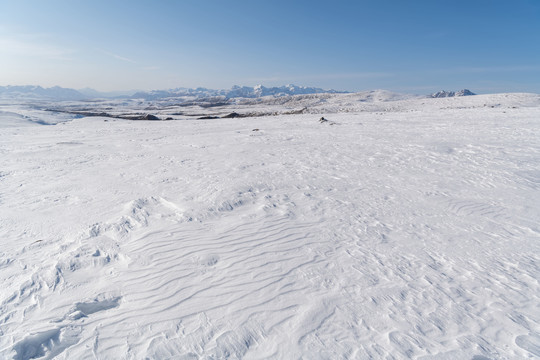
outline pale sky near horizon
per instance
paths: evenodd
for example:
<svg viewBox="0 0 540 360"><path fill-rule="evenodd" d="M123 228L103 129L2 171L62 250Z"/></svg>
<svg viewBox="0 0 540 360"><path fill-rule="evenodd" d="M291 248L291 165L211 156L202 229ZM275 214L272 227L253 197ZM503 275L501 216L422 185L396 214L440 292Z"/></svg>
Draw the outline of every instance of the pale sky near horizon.
<svg viewBox="0 0 540 360"><path fill-rule="evenodd" d="M102 91L140 89L144 90L183 87L229 88L234 84L274 86L292 84L352 91L383 89L402 92L419 93L467 88L477 93L500 92L540 92L540 0L470 0L436 1L432 0L300 1L289 0L259 1L224 1L214 0L154 1L0 0L0 85L34 85L79 88L90 87Z"/></svg>

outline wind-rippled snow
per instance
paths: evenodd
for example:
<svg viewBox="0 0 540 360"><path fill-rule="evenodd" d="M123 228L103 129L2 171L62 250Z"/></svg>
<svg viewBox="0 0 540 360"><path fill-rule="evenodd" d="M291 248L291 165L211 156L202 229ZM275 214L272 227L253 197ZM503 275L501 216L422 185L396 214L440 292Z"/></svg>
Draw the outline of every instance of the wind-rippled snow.
<svg viewBox="0 0 540 360"><path fill-rule="evenodd" d="M405 100L396 111L323 114L336 125L320 124L315 114L200 121L147 122L85 118L48 126L29 123L13 106L0 114L0 187L0 357L18 359L237 359L519 359L540 357L539 269L540 243L540 103L523 107L524 98L515 96L493 108L483 106L486 98L424 100L422 111L407 109Z"/></svg>

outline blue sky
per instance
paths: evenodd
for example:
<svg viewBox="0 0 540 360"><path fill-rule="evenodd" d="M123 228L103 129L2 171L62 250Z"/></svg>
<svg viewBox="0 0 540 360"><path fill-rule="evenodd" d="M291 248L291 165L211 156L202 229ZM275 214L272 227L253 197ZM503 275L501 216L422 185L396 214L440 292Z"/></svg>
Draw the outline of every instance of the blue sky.
<svg viewBox="0 0 540 360"><path fill-rule="evenodd" d="M353 91L380 89L422 94L444 89L453 90L468 88L478 93L501 92L540 92L540 0L454 0L450 1L428 0L305 1L285 0L262 1L206 0L162 1L54 1L0 0L0 85L32 84L78 88L91 87L99 90L160 89L183 87L229 88L233 85L276 85L293 84Z"/></svg>

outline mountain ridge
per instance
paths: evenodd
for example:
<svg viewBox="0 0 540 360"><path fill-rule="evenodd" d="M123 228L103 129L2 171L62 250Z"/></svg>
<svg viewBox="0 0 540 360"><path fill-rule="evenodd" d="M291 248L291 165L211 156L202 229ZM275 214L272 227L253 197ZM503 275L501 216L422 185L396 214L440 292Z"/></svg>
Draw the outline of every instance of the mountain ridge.
<svg viewBox="0 0 540 360"><path fill-rule="evenodd" d="M328 93L336 94L339 93L348 93L350 92L330 89L325 89L313 87L298 86L290 84L278 87L266 87L262 85L257 85L252 87L235 85L230 89L226 89L218 90L199 87L200 88L177 88L166 90L156 90L136 92L131 98L142 98L146 100L153 100L172 97L182 97L186 96L203 97L223 97L227 99L234 98L257 98L267 96L274 96L278 97L282 96L311 94Z"/></svg>
<svg viewBox="0 0 540 360"><path fill-rule="evenodd" d="M229 89L212 89L200 87L196 88L188 88L180 87L171 89L163 90L137 91L127 92L116 91L112 92L103 92L88 88L79 89L79 90L57 86L47 88L37 85L14 85L0 86L0 97L14 99L72 100L84 100L100 98L125 98L151 100L155 100L167 98L178 98L187 97L204 98L221 97L226 99L237 98L257 98L267 96L272 96L279 97L284 96L328 93L333 94L350 93L346 91L299 86L289 84L284 86L274 87L266 87L262 85L251 86L240 86L236 85Z"/></svg>
<svg viewBox="0 0 540 360"><path fill-rule="evenodd" d="M74 89L55 86L49 88L45 88L38 85L8 85L6 86L0 86L0 97L32 99L57 100L83 100L87 98L85 95Z"/></svg>

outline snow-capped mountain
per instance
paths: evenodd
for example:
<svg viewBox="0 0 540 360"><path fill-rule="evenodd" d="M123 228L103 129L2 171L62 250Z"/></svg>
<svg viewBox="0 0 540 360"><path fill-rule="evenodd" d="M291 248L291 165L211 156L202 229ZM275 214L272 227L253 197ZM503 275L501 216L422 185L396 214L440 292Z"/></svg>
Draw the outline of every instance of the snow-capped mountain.
<svg viewBox="0 0 540 360"><path fill-rule="evenodd" d="M257 99L265 97L280 98L296 95L331 94L349 94L349 92L311 87L298 86L290 84L285 86L273 87L266 87L262 85L251 86L234 86L230 89L223 89L219 90L204 88L185 88L181 87L167 90L157 90L133 92L101 92L88 88L78 90L56 86L49 88L44 88L40 86L27 85L23 86L0 86L0 98L7 99L14 99L53 100L57 101L68 100L80 100L96 98L125 98L151 100L169 99L180 100L206 99L223 101L229 99ZM457 91L440 91L427 96L433 98L454 97L476 95L468 89Z"/></svg>
<svg viewBox="0 0 540 360"><path fill-rule="evenodd" d="M50 100L78 100L85 99L86 96L73 89L56 86L49 88L44 88L40 86L27 85L23 86L11 86L0 86L0 97L5 98L43 99Z"/></svg>
<svg viewBox="0 0 540 360"><path fill-rule="evenodd" d="M347 93L343 91L329 90L320 88L299 86L288 84L288 85L277 87L270 87L270 88L259 85L252 87L245 87L233 86L232 89L227 91L225 95L227 97L243 97L250 98L268 96L276 96L299 95L307 94L330 93Z"/></svg>
<svg viewBox="0 0 540 360"><path fill-rule="evenodd" d="M86 87L87 88L77 89L77 91L89 98L123 98L131 96L135 93L137 92L137 90L127 91L98 91L94 89Z"/></svg>
<svg viewBox="0 0 540 360"><path fill-rule="evenodd" d="M253 87L243 86L234 86L230 89L217 90L199 87L200 88L178 88L166 90L139 91L132 95L130 92L99 92L95 90L87 88L79 90L64 88L57 86L49 88L44 88L40 86L27 85L23 86L6 86L0 86L0 97L11 99L66 100L79 100L91 98L116 98L121 97L150 100L187 97L206 98L218 97L227 98L257 98L267 96L282 97L280 96L311 94L330 93L334 94L347 92L332 90L327 90L320 88L291 85L287 85L278 87L267 87L259 85Z"/></svg>
<svg viewBox="0 0 540 360"><path fill-rule="evenodd" d="M147 100L151 100L165 98L190 96L199 97L214 97L219 96L227 98L255 98L267 96L282 96L307 94L330 93L347 93L341 91L331 90L327 90L320 88L288 85L277 87L267 87L259 85L253 87L243 86L234 86L230 89L222 90L218 90L203 88L179 88L167 90L154 90L146 92L138 92L131 97L134 98L142 98Z"/></svg>
<svg viewBox="0 0 540 360"><path fill-rule="evenodd" d="M463 96L467 96L476 95L476 94L467 89L466 89L461 90L456 92L452 91L441 91L431 94L430 97L435 98L454 97Z"/></svg>

